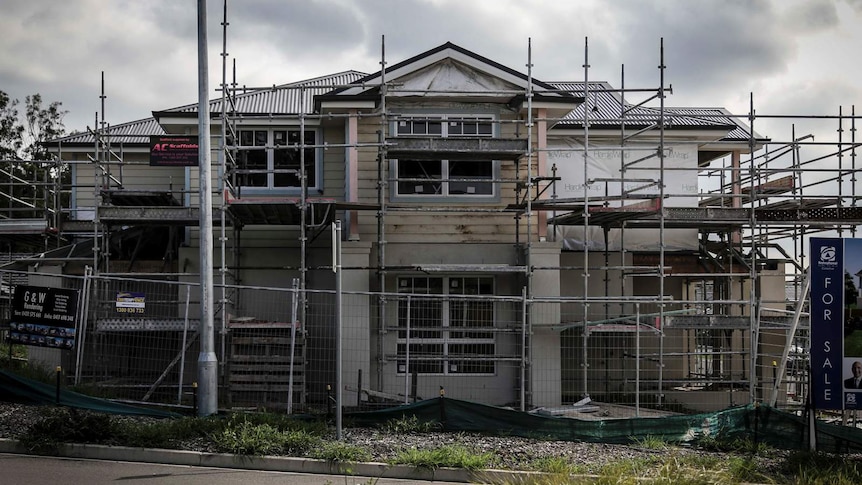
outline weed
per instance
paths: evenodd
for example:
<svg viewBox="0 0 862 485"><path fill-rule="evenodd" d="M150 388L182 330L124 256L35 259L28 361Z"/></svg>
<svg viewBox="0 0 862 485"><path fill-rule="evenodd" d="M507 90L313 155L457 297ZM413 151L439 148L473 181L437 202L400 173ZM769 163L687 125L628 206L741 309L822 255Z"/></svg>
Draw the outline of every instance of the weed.
<svg viewBox="0 0 862 485"><path fill-rule="evenodd" d="M790 454L782 465L781 473L793 478L793 483L804 485L846 485L862 483L862 467L858 461L846 456L823 453L799 452Z"/></svg>
<svg viewBox="0 0 862 485"><path fill-rule="evenodd" d="M413 448L399 452L394 459L394 464L404 464L422 468L434 469L440 467L464 468L470 470L489 468L493 460L493 455L489 453L474 453L462 446L456 445L449 445L432 449L419 449Z"/></svg>
<svg viewBox="0 0 862 485"><path fill-rule="evenodd" d="M584 472L583 468L575 465L571 463L563 457L553 456L546 456L533 460L530 464L530 468L536 471L553 474L559 474L566 475Z"/></svg>
<svg viewBox="0 0 862 485"><path fill-rule="evenodd" d="M383 430L390 433L400 434L401 433L422 433L434 431L441 429L439 423L428 421L420 421L416 415L405 416L405 415L400 418L394 418L387 421L383 426Z"/></svg>
<svg viewBox="0 0 862 485"><path fill-rule="evenodd" d="M335 441L333 442L325 442L311 452L312 458L323 459L332 462L346 463L349 462L362 462L371 460L371 454L364 448L353 445Z"/></svg>
<svg viewBox="0 0 862 485"><path fill-rule="evenodd" d="M256 455L254 456L282 454L301 456L320 444L321 438L313 435L303 430L291 430L283 431L269 424L256 424L250 421L241 421L237 422L231 422L220 432L213 436L218 451L240 455Z"/></svg>
<svg viewBox="0 0 862 485"><path fill-rule="evenodd" d="M634 438L633 441L635 446L645 449L652 450L666 450L670 448L670 444L662 438L650 435L648 435L642 438Z"/></svg>
<svg viewBox="0 0 862 485"><path fill-rule="evenodd" d="M207 439L211 436L221 432L225 425L225 421L215 418L187 418L172 420L163 420L145 423L136 421L117 423L116 428L117 434L122 440L123 445L136 447L178 449L184 441L192 439Z"/></svg>
<svg viewBox="0 0 862 485"><path fill-rule="evenodd" d="M46 408L42 419L33 424L20 439L21 443L32 452L55 452L61 443L102 443L116 435L110 417L104 414L81 412L73 408Z"/></svg>
<svg viewBox="0 0 862 485"><path fill-rule="evenodd" d="M709 451L726 452L744 453L763 454L769 452L769 446L761 442L756 442L747 437L725 437L719 434L718 436L706 435L701 436L693 442L694 446L703 450Z"/></svg>

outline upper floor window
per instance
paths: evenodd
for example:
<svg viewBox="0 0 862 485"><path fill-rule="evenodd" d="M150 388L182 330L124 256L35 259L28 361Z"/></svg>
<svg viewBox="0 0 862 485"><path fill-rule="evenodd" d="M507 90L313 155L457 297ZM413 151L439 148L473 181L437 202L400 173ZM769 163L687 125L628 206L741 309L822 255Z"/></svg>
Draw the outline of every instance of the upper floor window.
<svg viewBox="0 0 862 485"><path fill-rule="evenodd" d="M477 137L493 137L493 118L489 116L438 115L436 116L416 116L396 121L397 136L425 136L454 137L458 136Z"/></svg>
<svg viewBox="0 0 862 485"><path fill-rule="evenodd" d="M305 171L307 188L318 188L318 165L315 147L316 141L316 131L306 130L303 137L299 129L239 130L239 149L237 153L237 164L239 171L236 185L243 187L275 189L282 188L301 188L300 172L304 156ZM306 145L302 149L299 145Z"/></svg>
<svg viewBox="0 0 862 485"><path fill-rule="evenodd" d="M398 195L433 196L486 196L493 195L493 187L494 163L490 160L473 160L467 161L445 160L408 160L400 159L396 166L398 182L396 186Z"/></svg>
<svg viewBox="0 0 862 485"><path fill-rule="evenodd" d="M398 181L395 185L395 195L427 197L452 196L464 197L491 196L495 193L492 181L494 177L497 164L492 160L457 160L433 159L398 159L393 166L394 175ZM397 136L416 136L450 138L463 137L493 137L493 120L492 116L435 115L417 116L399 119L396 123Z"/></svg>

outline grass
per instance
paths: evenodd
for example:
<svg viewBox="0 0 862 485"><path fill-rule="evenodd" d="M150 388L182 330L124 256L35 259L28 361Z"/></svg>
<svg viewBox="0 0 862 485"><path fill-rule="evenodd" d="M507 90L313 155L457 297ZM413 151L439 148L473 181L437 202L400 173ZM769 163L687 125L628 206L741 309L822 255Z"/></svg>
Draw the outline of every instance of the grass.
<svg viewBox="0 0 862 485"><path fill-rule="evenodd" d="M365 449L358 446L335 441L324 442L311 453L311 457L339 463L362 462L370 461L372 458L371 454Z"/></svg>
<svg viewBox="0 0 862 485"><path fill-rule="evenodd" d="M276 414L239 413L224 417L188 418L143 421L65 408L44 408L40 419L19 439L31 452L55 453L60 444L68 442L174 449L179 449L190 441L204 441L210 450L246 456L281 455L321 459L344 466L349 471L351 463L368 461L373 458L367 449L332 439L332 429L320 421L302 421ZM712 484L763 483L806 485L846 485L862 483L862 462L855 456L798 452L777 457L768 470L758 469L757 455L772 456L776 451L743 439L706 438L695 446L717 452L713 454L692 454L657 437L651 436L635 441L635 446L657 451L647 458L623 459L598 467L575 464L562 457L549 456L536 459L524 465L524 469L545 472L529 482L538 485L555 485L588 483L607 484ZM477 451L456 444L424 449L411 448L400 451L389 463L428 469L450 467L477 470L491 468L499 463L492 452ZM390 424L389 429L412 433L425 428L423 424L406 418Z"/></svg>
<svg viewBox="0 0 862 485"><path fill-rule="evenodd" d="M393 464L410 465L419 468L426 468L433 469L441 467L461 468L471 470L476 470L490 467L493 462L493 453L475 453L460 445L447 445L435 448L427 449L412 448L400 451L392 461Z"/></svg>
<svg viewBox="0 0 862 485"><path fill-rule="evenodd" d="M528 467L530 470L537 471L549 474L569 476L579 474L586 474L587 470L583 467L570 463L566 458L555 456L547 456L532 460Z"/></svg>
<svg viewBox="0 0 862 485"><path fill-rule="evenodd" d="M650 435L640 438L636 438L634 441L634 446L645 449L652 450L665 450L669 448L670 444L662 438Z"/></svg>
<svg viewBox="0 0 862 485"><path fill-rule="evenodd" d="M427 421L420 422L416 415L405 416L398 418L391 419L385 423L382 428L385 431L389 433L423 433L440 430L440 423Z"/></svg>

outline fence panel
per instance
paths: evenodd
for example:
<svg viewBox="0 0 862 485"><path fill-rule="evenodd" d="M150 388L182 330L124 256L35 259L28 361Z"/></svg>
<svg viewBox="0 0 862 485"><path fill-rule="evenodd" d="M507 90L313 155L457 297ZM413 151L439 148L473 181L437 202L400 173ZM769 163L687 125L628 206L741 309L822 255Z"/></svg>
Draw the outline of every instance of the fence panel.
<svg viewBox="0 0 862 485"><path fill-rule="evenodd" d="M467 278L447 280L448 289L437 288L435 278L411 278L403 292L391 294L324 291L237 286L226 287L215 317L216 350L219 362L219 407L321 413L332 410L339 380L336 371L339 329L341 334L342 404L348 409L371 409L444 395L474 402L564 414L586 396L594 403L618 407L615 416L639 415L648 408L670 412L702 412L769 399L779 380L777 406L797 410L805 396L807 376L804 331L792 344L786 373L780 380L777 375L788 329L766 323L758 330L754 357L750 328L684 328L661 324L658 303L645 300L594 302L582 299L528 300L479 294L481 281L471 291ZM85 392L127 401L192 406L199 350L199 292L197 284L102 276L85 278L31 273L0 272L0 311L9 322L12 288L23 285L81 289L81 314L76 351L28 346L28 360L35 365L61 365ZM663 312L682 310L668 304Z"/></svg>
<svg viewBox="0 0 862 485"><path fill-rule="evenodd" d="M192 383L196 380L197 359L199 352L199 319L197 313L190 313L191 305L199 299L198 286L193 284L125 278L93 277L89 294L89 318L83 321L83 357L77 370L78 384L98 394L127 401L172 404L191 406L193 399Z"/></svg>

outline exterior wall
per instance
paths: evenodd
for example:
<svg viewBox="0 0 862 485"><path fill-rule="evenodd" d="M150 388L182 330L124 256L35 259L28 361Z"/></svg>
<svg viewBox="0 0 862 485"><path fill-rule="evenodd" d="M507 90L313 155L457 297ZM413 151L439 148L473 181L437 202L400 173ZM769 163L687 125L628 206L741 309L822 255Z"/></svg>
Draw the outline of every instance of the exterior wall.
<svg viewBox="0 0 862 485"><path fill-rule="evenodd" d="M560 303L545 302L533 306L530 316L531 334L529 339L530 355L530 403L534 406L558 406L562 404L561 332L551 327L560 323ZM535 297L556 298L560 296L561 284L559 270L538 270L533 273L532 284L532 292ZM531 249L530 266L547 267L559 266L561 257L559 245L551 243L535 243Z"/></svg>
<svg viewBox="0 0 862 485"><path fill-rule="evenodd" d="M382 168L382 177L389 182L384 192L385 205L389 206L414 207L420 210L400 211L392 208L388 209L385 218L386 241L393 243L465 242L488 243L512 243L517 235L512 213L501 213L495 210L516 202L515 182L495 183L498 197L493 200L460 201L456 202L426 198L421 200L395 199L390 163L386 161ZM360 202L374 204L378 203L378 151L373 148L359 148L359 186L358 197ZM459 103L448 104L438 103L400 105L393 110L408 110L412 113L449 111L463 113L496 113L503 122L515 120L514 114L497 105L480 104L476 107ZM377 143L381 122L378 118L361 118L358 128L359 143ZM512 181L517 178L525 179L527 168L524 161L501 160L500 164L499 179ZM369 213L359 214L360 238L376 240L377 220ZM517 123L503 123L497 126L499 136L505 138L523 138L527 135L520 131ZM448 211L435 213L434 208L458 208L489 209L487 213ZM524 238L526 227L522 222L520 235ZM532 170L536 175L538 167L534 158ZM515 168L520 163L520 174ZM387 136L394 136L390 131Z"/></svg>
<svg viewBox="0 0 862 485"><path fill-rule="evenodd" d="M182 167L149 167L149 154L136 151L124 153L123 158L124 164L116 163L102 164L106 171L123 184L123 188L130 191L157 191L172 192L178 200L182 201L185 188L186 169ZM84 152L77 152L68 154L76 161L73 165L73 209L76 209L71 216L75 220L92 220L94 207L96 206L97 187L101 187L102 179L101 172L93 162L82 162L87 159L88 153ZM117 182L110 182L110 189L118 189Z"/></svg>

